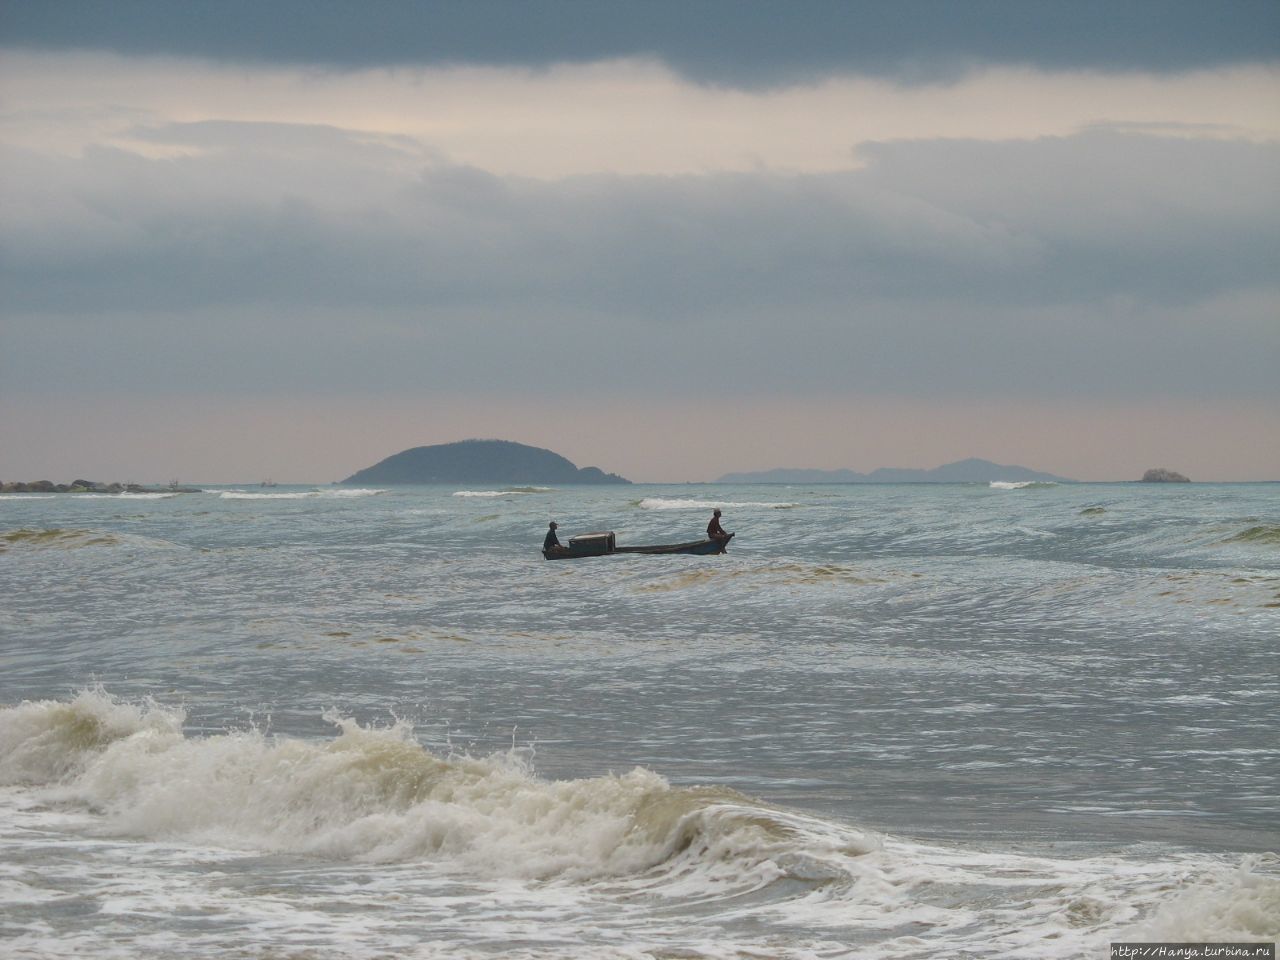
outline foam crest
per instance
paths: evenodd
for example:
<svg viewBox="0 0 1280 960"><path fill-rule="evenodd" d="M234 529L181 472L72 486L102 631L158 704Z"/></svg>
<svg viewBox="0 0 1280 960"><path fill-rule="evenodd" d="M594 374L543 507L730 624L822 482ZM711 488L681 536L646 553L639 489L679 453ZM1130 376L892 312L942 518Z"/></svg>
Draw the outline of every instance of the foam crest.
<svg viewBox="0 0 1280 960"><path fill-rule="evenodd" d="M52 798L102 812L107 832L154 839L172 838L264 852L318 855L338 860L385 863L422 860L449 861L483 877L587 880L633 876L663 865L667 872L705 875L710 869L747 886L765 883L794 868L803 875L840 869L836 860L875 849L877 843L859 833L764 807L732 791L715 788L674 788L659 775L639 767L625 774L553 782L535 776L526 753L514 751L484 757L438 756L420 746L407 723L372 728L331 715L338 736L321 742L267 736L257 729L200 738L182 736L182 713L119 703L97 690L84 692L70 703L40 702L0 711L0 782L45 784Z"/></svg>
<svg viewBox="0 0 1280 960"><path fill-rule="evenodd" d="M1044 481L992 481L989 484L990 489L1009 490L1050 488L1058 485L1054 482Z"/></svg>
<svg viewBox="0 0 1280 960"><path fill-rule="evenodd" d="M82 691L71 701L29 701L0 711L0 784L52 784L79 775L113 745L125 741L151 746L181 739L182 711L158 706L149 700L139 705L118 702L97 688Z"/></svg>
<svg viewBox="0 0 1280 960"><path fill-rule="evenodd" d="M454 492L451 496L463 498L494 498L510 496L551 492L553 488L545 487L523 486L525 487L511 487L500 490L463 490Z"/></svg>
<svg viewBox="0 0 1280 960"><path fill-rule="evenodd" d="M795 509L801 504L790 502L736 502L673 498L645 498L635 503L640 509L651 510L710 510L715 508L728 509Z"/></svg>
<svg viewBox="0 0 1280 960"><path fill-rule="evenodd" d="M118 493L75 493L71 495L77 500L104 499L158 500L169 499L179 496L178 492L136 492L125 491Z"/></svg>
<svg viewBox="0 0 1280 960"><path fill-rule="evenodd" d="M386 493L386 489L349 488L331 488L305 491L275 492L258 492L238 490L228 490L220 493L220 499L237 500L287 500L310 499L344 499L368 497Z"/></svg>
<svg viewBox="0 0 1280 960"><path fill-rule="evenodd" d="M1206 877L1190 889L1162 905L1150 919L1126 933L1124 939L1173 942L1225 942L1270 941L1280 939L1280 878L1257 873L1258 858L1250 857L1236 869Z"/></svg>

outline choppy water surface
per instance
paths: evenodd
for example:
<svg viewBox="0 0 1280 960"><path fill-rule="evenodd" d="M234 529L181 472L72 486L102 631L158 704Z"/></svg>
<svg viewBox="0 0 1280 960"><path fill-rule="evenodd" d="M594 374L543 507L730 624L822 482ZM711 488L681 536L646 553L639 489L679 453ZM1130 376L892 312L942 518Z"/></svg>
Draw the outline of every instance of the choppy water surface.
<svg viewBox="0 0 1280 960"><path fill-rule="evenodd" d="M1280 487L1192 485L720 486L470 489L227 488L170 497L8 495L0 503L0 943L21 956L328 957L1070 957L1100 955L1110 939L1258 940L1280 934ZM694 539L717 504L738 536L725 557L615 557L546 563L537 551L550 518L567 534L612 528L624 545Z"/></svg>

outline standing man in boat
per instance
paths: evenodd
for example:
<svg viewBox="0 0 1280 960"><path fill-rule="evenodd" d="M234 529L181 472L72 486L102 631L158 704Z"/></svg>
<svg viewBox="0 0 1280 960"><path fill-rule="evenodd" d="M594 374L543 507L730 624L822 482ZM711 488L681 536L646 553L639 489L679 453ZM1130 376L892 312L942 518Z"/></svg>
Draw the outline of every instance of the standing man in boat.
<svg viewBox="0 0 1280 960"><path fill-rule="evenodd" d="M721 512L720 508L715 508L711 519L707 527L707 538L722 543L726 543L730 539L732 535L723 530L720 522Z"/></svg>
<svg viewBox="0 0 1280 960"><path fill-rule="evenodd" d="M544 541L543 550L544 554L564 552L565 548L561 544L556 533L557 525L556 521L551 521Z"/></svg>

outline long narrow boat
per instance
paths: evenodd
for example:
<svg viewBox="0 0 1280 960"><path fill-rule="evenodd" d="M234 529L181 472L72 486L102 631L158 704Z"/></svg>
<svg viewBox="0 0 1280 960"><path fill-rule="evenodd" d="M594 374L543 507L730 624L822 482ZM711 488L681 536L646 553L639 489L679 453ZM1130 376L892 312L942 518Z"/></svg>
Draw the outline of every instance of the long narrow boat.
<svg viewBox="0 0 1280 960"><path fill-rule="evenodd" d="M712 555L725 553L728 540L732 538L733 534L729 534L727 539L723 540L706 539L687 543L628 547L615 547L615 553Z"/></svg>
<svg viewBox="0 0 1280 960"><path fill-rule="evenodd" d="M626 547L617 547L614 532L602 532L579 535L570 539L567 546L557 551L543 551L544 558L549 560L568 559L602 556L618 553L661 555L665 554L710 555L725 553L728 541L735 535L731 534L724 540L707 539L677 544L666 544Z"/></svg>

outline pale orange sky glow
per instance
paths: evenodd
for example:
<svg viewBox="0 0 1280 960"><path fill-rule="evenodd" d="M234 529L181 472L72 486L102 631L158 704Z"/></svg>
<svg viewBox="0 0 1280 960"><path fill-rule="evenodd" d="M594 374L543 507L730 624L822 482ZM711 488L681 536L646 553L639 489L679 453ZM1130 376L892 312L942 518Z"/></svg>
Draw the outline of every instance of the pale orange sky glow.
<svg viewBox="0 0 1280 960"><path fill-rule="evenodd" d="M883 466L928 468L970 456L1018 464L1084 481L1135 480L1150 466L1171 466L1199 480L1280 479L1280 450L1274 440L1275 410L1264 404L1226 404L1208 410L1175 401L1124 404L971 402L939 404L892 398L834 397L793 400L757 399L672 402L540 400L526 397L480 400L465 395L425 399L349 397L301 401L263 396L246 398L184 397L159 405L119 396L89 408L48 398L31 398L29 406L5 409L5 435L29 452L32 472L42 478L85 474L144 482L253 483L269 477L281 482L322 483L334 482L407 447L474 438L510 439L559 451L580 466L592 465L639 482L710 482L724 473L790 467L868 471Z"/></svg>

